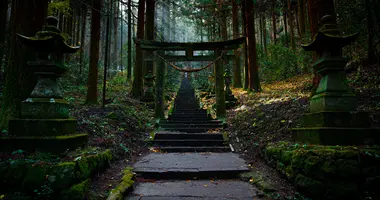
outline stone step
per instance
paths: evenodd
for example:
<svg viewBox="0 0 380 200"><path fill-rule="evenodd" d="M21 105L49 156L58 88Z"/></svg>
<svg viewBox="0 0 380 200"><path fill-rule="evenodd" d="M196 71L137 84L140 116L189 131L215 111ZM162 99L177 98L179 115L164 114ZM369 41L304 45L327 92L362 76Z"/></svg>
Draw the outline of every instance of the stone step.
<svg viewBox="0 0 380 200"><path fill-rule="evenodd" d="M172 118L168 120L172 122L181 121L185 121L183 120L188 121L194 123L199 123L208 121L210 119L198 118Z"/></svg>
<svg viewBox="0 0 380 200"><path fill-rule="evenodd" d="M180 179L185 180L192 179L195 177L199 179L222 178L237 178L239 173L250 171L244 160L237 155L229 152L230 153L156 153L151 153L141 158L138 162L133 165L134 171L139 177L166 179Z"/></svg>
<svg viewBox="0 0 380 200"><path fill-rule="evenodd" d="M223 128L223 125L221 124L215 124L201 123L183 124L176 123L172 124L168 123L166 124L160 124L161 128L201 128L210 129Z"/></svg>
<svg viewBox="0 0 380 200"><path fill-rule="evenodd" d="M167 131L174 132L178 131L179 132L196 133L202 133L207 132L211 130L217 130L222 128L215 128L211 129L205 128L190 128L192 127L186 128L186 127L184 128L162 128L162 130Z"/></svg>
<svg viewBox="0 0 380 200"><path fill-rule="evenodd" d="M168 119L184 119L186 120L191 119L195 119L208 120L208 119L207 115L200 116L196 116L180 115L176 115L174 116L170 115L169 117L168 115Z"/></svg>
<svg viewBox="0 0 380 200"><path fill-rule="evenodd" d="M165 146L161 147L152 147L154 148L164 152L231 152L231 148L228 146L215 146L211 147L205 146L196 146L192 147L186 146L172 146L166 147L168 146Z"/></svg>
<svg viewBox="0 0 380 200"><path fill-rule="evenodd" d="M177 121L169 120L164 120L160 121L160 124L222 124L222 121L218 120L214 120L198 121L179 121L175 120Z"/></svg>
<svg viewBox="0 0 380 200"><path fill-rule="evenodd" d="M143 182L138 184L127 199L132 200L261 200L258 196L259 191L253 186L247 182L235 180L177 180L173 181L165 181Z"/></svg>
<svg viewBox="0 0 380 200"><path fill-rule="evenodd" d="M190 110L191 109L187 110L179 110L177 109L173 111L173 115L175 113L185 114L192 113L199 114L197 113L207 114L207 111L202 109L198 109Z"/></svg>
<svg viewBox="0 0 380 200"><path fill-rule="evenodd" d="M172 113L172 114L168 116L171 117L207 117L207 113L189 113L191 112L185 113L180 113L174 112L176 113Z"/></svg>
<svg viewBox="0 0 380 200"><path fill-rule="evenodd" d="M226 143L223 139L212 139L214 140L206 139L201 139L203 140L197 139L154 139L153 141L153 145L156 146L187 146L191 147L198 146L211 146L209 147L216 146L225 146L225 142Z"/></svg>
<svg viewBox="0 0 380 200"><path fill-rule="evenodd" d="M159 132L157 133L156 133L154 138L157 139L185 139L210 140L223 140L223 134L219 133L189 133L171 132Z"/></svg>

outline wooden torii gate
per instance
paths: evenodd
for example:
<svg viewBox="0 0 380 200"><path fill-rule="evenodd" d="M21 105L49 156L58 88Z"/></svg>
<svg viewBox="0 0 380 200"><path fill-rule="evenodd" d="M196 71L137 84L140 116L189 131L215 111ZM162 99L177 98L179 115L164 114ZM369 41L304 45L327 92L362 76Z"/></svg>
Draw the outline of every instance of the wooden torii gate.
<svg viewBox="0 0 380 200"><path fill-rule="evenodd" d="M247 40L244 36L236 39L218 42L183 43L179 42L161 42L146 40L135 40L136 45L139 45L142 50L150 52L159 51L159 52L166 51L184 51L186 52L185 56L181 56L159 55L168 61L213 61L222 55L223 51L236 49ZM225 95L224 86L224 73L223 58L216 61L214 73L215 73L215 83L216 105L216 114L219 119L226 118L226 112ZM158 59L156 63L156 87L155 112L156 118L164 118L164 95L163 97L164 89L164 76L166 68L163 59ZM206 51L204 50L214 51L214 55L202 56L195 56L193 51ZM223 55L224 59L233 59L235 55Z"/></svg>

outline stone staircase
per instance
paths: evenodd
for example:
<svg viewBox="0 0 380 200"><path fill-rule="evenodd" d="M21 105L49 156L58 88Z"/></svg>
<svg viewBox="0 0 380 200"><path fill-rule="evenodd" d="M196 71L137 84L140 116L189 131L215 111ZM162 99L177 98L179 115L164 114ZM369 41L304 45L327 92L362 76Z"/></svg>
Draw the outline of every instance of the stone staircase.
<svg viewBox="0 0 380 200"><path fill-rule="evenodd" d="M153 143L154 148L159 151L152 152L142 157L133 167L137 177L137 185L130 195L124 199L137 200L202 200L206 199L211 200L245 200L260 199L257 195L258 190L249 183L238 180L239 174L244 172L248 172L249 169L244 160L236 154L232 153L227 141L224 140L223 134L219 132L223 127L222 122L217 120L213 120L208 117L206 111L200 108L193 89L189 80L185 78L182 83L175 102L174 111L167 119L160 122L160 129L155 135Z"/></svg>
<svg viewBox="0 0 380 200"><path fill-rule="evenodd" d="M177 97L175 100L173 113L167 119L160 122L161 131L156 134L153 142L154 148L166 152L226 152L230 151L230 148L224 139L223 134L219 132L223 127L222 121L217 120L213 120L208 117L206 110L200 108L198 101L195 96L195 93L188 79L184 79L179 90Z"/></svg>

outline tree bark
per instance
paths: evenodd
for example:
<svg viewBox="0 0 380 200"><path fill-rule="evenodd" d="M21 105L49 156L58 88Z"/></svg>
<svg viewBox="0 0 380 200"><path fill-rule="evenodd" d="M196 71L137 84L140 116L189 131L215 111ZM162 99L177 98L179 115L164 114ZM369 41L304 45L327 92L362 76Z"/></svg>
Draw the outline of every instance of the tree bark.
<svg viewBox="0 0 380 200"><path fill-rule="evenodd" d="M155 26L154 21L155 23L155 6L156 0L146 0L146 21L145 34L145 38L148 40L154 40ZM149 61L145 61L145 67L144 74L146 74L150 71L154 72L153 71L154 62L150 60ZM145 56L143 57L152 58L153 56L153 52L151 51L145 51Z"/></svg>
<svg viewBox="0 0 380 200"><path fill-rule="evenodd" d="M262 16L263 22L262 21L263 25L263 38L264 50L264 54L267 55L267 35L266 20L265 15Z"/></svg>
<svg viewBox="0 0 380 200"><path fill-rule="evenodd" d="M245 42L243 46L244 67L244 89L248 89L249 85L248 67L248 53L247 42ZM241 2L241 6L242 24L242 28L243 34L247 39L247 35L246 18L246 5L245 0L244 0L242 1Z"/></svg>
<svg viewBox="0 0 380 200"><path fill-rule="evenodd" d="M284 25L285 31L285 46L288 47L288 33L287 18L287 14L291 11L288 11L287 7L285 6L289 3L285 1L287 0L284 1L283 14Z"/></svg>
<svg viewBox="0 0 380 200"><path fill-rule="evenodd" d="M80 68L79 72L81 75L83 68L84 70L84 55L85 51L84 47L86 32L87 14L87 6L84 5L82 8L82 18L81 22L82 26L81 37L80 44L81 48L80 53Z"/></svg>
<svg viewBox="0 0 380 200"><path fill-rule="evenodd" d="M299 25L301 37L305 34L306 27L305 22L305 0L299 0L298 3L299 19Z"/></svg>
<svg viewBox="0 0 380 200"><path fill-rule="evenodd" d="M88 85L87 95L85 103L88 104L98 104L97 87L98 70L99 54L99 43L100 37L101 19L101 15L100 11L102 7L102 0L93 0L93 4L91 26L91 36L90 59L90 64L89 69L88 82L87 87Z"/></svg>
<svg viewBox="0 0 380 200"><path fill-rule="evenodd" d="M238 50L234 50L235 59L234 60L234 65L233 86L236 88L241 88L242 86L241 76L240 61L240 56ZM232 18L233 34L234 38L238 38L239 36L239 30L238 15L238 11L237 4L236 0L233 0L232 3Z"/></svg>
<svg viewBox="0 0 380 200"><path fill-rule="evenodd" d="M2 65L4 63L2 63L4 52L5 46L6 28L7 16L8 4L8 0L0 0L0 77L1 79Z"/></svg>
<svg viewBox="0 0 380 200"><path fill-rule="evenodd" d="M366 7L367 11L367 22L368 40L368 60L371 64L375 62L376 60L374 44L374 30L373 15L371 7L371 1L369 0L365 0Z"/></svg>
<svg viewBox="0 0 380 200"><path fill-rule="evenodd" d="M256 49L255 27L254 14L254 9L253 2L250 0L244 0L246 4L246 15L245 13L246 21L247 46L248 54L248 69L249 85L249 89L254 91L259 92L261 88L260 85L258 70L257 52Z"/></svg>
<svg viewBox="0 0 380 200"><path fill-rule="evenodd" d="M130 80L131 80L132 74L132 26L133 28L132 24L131 13L132 12L131 5L132 0L128 0L128 37L128 61L127 68L128 66L127 73L127 79Z"/></svg>
<svg viewBox="0 0 380 200"><path fill-rule="evenodd" d="M294 28L294 23L292 9L291 0L288 0L288 7L289 21L290 41L292 50L295 50L296 47L295 46Z"/></svg>
<svg viewBox="0 0 380 200"><path fill-rule="evenodd" d="M273 33L272 37L273 37L274 44L276 44L277 41L276 40L277 29L276 26L276 11L275 13L276 0L272 0L272 22L273 30L271 31L273 31L272 35Z"/></svg>
<svg viewBox="0 0 380 200"><path fill-rule="evenodd" d="M21 34L27 36L34 36L41 28L45 24L45 20L47 16L48 0L13 0L12 4L10 32L10 41L9 45L10 49L8 67L6 70L7 74L6 78L2 109L1 108L0 122L1 120L0 127L7 127L8 118L15 118L19 117L21 109L21 101L25 99L29 96L35 85L36 81L35 75L28 71L26 63L27 61L34 60L35 56L35 51L21 44L17 39L17 34Z"/></svg>
<svg viewBox="0 0 380 200"><path fill-rule="evenodd" d="M135 63L134 76L132 92L131 92L134 97L141 97L143 94L143 63L143 53L139 45L136 45L136 52L135 50L136 58ZM137 32L137 39L142 40L140 39L144 39L144 25L145 17L144 13L145 9L145 0L139 0L138 5L138 18L137 27L138 25Z"/></svg>

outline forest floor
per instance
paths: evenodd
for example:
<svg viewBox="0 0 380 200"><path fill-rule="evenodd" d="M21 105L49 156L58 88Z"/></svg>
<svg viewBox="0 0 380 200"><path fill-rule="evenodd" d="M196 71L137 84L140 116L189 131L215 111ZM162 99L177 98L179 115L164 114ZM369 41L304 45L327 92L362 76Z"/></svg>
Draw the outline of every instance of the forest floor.
<svg viewBox="0 0 380 200"><path fill-rule="evenodd" d="M120 181L123 171L127 166L131 166L139 156L146 154L148 150L144 139L149 138L150 133L154 128L153 110L148 108L146 104L139 101L130 96L131 83L126 82L126 76L119 72L107 82L106 104L105 109L101 109L101 98L99 98L99 105L89 106L84 104L86 90L85 81L80 81L75 75L64 77L61 83L65 94L65 98L72 106L70 112L72 117L75 117L78 121L78 131L89 134L89 145L93 147L97 147L101 149L110 149L113 155L113 159L111 165L105 172L96 175L91 181L90 191L88 193L87 199L101 200L107 198L109 193ZM99 82L98 87L99 94L102 94L102 84Z"/></svg>

